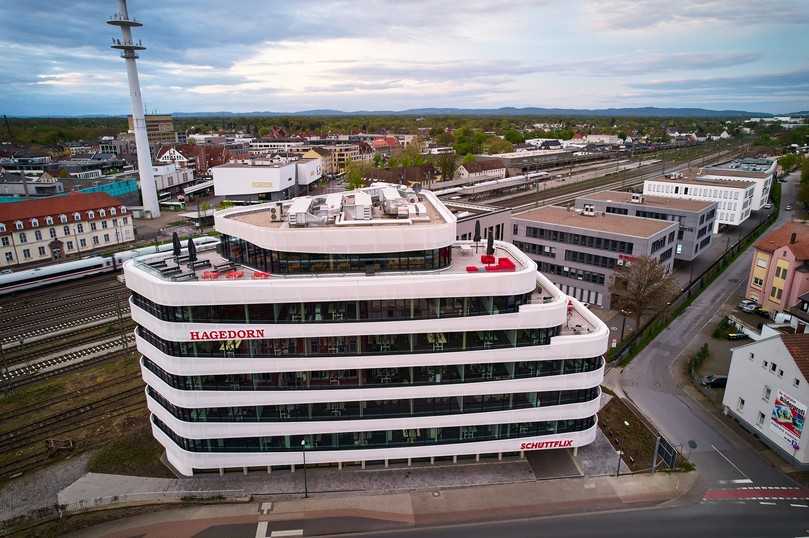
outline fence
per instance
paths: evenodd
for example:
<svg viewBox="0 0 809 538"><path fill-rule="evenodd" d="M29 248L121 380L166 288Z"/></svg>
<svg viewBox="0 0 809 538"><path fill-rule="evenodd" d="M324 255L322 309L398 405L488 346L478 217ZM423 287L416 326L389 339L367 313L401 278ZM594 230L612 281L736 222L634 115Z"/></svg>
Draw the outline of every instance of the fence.
<svg viewBox="0 0 809 538"><path fill-rule="evenodd" d="M728 245L726 252L704 271L691 281L679 296L669 305L651 318L637 331L608 354L609 360L617 362L623 367L627 364L698 296L716 278L765 231L778 219L780 205L780 183L773 183L774 211L746 235L738 240L732 245Z"/></svg>

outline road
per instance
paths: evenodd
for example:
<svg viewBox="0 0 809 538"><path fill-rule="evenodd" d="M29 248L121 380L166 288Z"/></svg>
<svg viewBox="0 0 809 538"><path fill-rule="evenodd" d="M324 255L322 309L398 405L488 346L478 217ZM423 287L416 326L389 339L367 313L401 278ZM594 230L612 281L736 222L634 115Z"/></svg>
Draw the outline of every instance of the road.
<svg viewBox="0 0 809 538"><path fill-rule="evenodd" d="M678 384L678 378L673 369L679 367L676 363L691 335L698 333L713 317L717 305L721 304L746 280L752 258L752 249L747 250L715 281L659 336L629 364L619 379L623 390L666 437L685 448L691 440L698 446L691 452L690 457L697 467L707 488L723 481L747 479L760 486L791 485L791 481L754 452L746 439L742 439L699 405L688 398ZM782 184L782 196L781 213L775 226L782 225L792 214L782 208L788 204L794 204L797 177L794 173L788 182Z"/></svg>

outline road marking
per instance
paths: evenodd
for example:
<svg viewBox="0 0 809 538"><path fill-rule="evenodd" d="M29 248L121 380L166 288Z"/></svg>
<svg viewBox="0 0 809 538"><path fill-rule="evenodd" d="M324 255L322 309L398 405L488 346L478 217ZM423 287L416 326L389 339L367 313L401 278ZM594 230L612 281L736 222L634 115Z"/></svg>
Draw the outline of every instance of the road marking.
<svg viewBox="0 0 809 538"><path fill-rule="evenodd" d="M764 505L770 505L774 506L778 503L772 502L770 502L760 501L759 504Z"/></svg>
<svg viewBox="0 0 809 538"><path fill-rule="evenodd" d="M805 504L790 504L791 507L808 508L809 508L809 505Z"/></svg>
<svg viewBox="0 0 809 538"><path fill-rule="evenodd" d="M291 530L282 530L272 531L270 535L271 538L281 537L296 536L303 536L303 529L293 529Z"/></svg>
<svg viewBox="0 0 809 538"><path fill-rule="evenodd" d="M751 479L747 478L743 479L727 480L720 480L719 483L723 485L732 484L752 484L753 482Z"/></svg>
<svg viewBox="0 0 809 538"><path fill-rule="evenodd" d="M712 443L711 448L715 451L741 475L747 479L749 479L749 477L735 464L716 447Z"/></svg>
<svg viewBox="0 0 809 538"><path fill-rule="evenodd" d="M255 538L266 538L266 534L268 526L268 522L266 521L259 521L258 524L255 536Z"/></svg>

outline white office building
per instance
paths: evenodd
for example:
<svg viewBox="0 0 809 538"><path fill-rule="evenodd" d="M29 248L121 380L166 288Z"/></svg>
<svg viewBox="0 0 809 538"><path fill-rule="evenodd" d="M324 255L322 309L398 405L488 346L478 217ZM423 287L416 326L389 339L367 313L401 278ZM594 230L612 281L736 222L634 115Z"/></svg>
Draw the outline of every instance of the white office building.
<svg viewBox="0 0 809 538"><path fill-rule="evenodd" d="M309 159L297 158L295 159L251 159L228 163L210 168L214 183L214 191L217 196L241 197L239 196L256 197L269 200L284 200L308 191L310 185L322 178L323 162L321 158Z"/></svg>
<svg viewBox="0 0 809 538"><path fill-rule="evenodd" d="M723 400L725 412L736 418L747 429L753 433L788 461L805 470L809 470L809 432L805 426L806 413L809 402L809 334L779 334L778 335L733 349L729 374Z"/></svg>
<svg viewBox="0 0 809 538"><path fill-rule="evenodd" d="M717 233L720 225L738 226L750 216L756 185L753 181L734 181L699 179L692 179L684 177L645 180L642 194L670 198L674 198L716 202L716 219L714 220L713 233Z"/></svg>
<svg viewBox="0 0 809 538"><path fill-rule="evenodd" d="M753 211L761 210L769 201L771 189L778 162L774 159L762 159L744 158L720 165L703 168L697 179L729 181L737 181L747 183L751 182L755 184L751 207Z"/></svg>
<svg viewBox="0 0 809 538"><path fill-rule="evenodd" d="M130 261L125 267L126 282L132 293L131 306L154 437L165 447L168 462L186 476L202 471L290 469L305 463L345 465L430 463L522 454L526 450L576 448L594 441L609 329L581 303L562 294L537 268L537 264L511 244L494 240L492 254L486 254L486 245L456 240L456 217L431 193L382 183L360 190L217 211L215 221L223 241L218 251L201 251L194 266L163 253Z"/></svg>

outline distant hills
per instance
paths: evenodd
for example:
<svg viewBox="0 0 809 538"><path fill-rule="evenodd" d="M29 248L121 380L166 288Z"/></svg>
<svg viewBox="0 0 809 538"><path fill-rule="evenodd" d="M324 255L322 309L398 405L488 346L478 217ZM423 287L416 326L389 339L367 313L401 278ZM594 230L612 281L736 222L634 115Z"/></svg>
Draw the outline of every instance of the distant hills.
<svg viewBox="0 0 809 538"><path fill-rule="evenodd" d="M241 113L225 111L211 112L176 112L172 115L179 117L238 117L283 116L534 116L607 117L611 116L624 117L655 118L678 117L714 118L769 117L774 114L736 110L714 110L699 108L665 108L651 107L629 108L583 109L527 107L522 108L512 107L490 108L419 108L400 110L375 110L345 111L330 109L318 109L293 112L257 111Z"/></svg>

